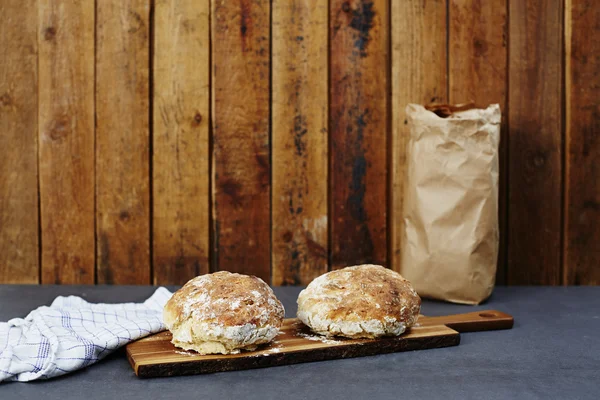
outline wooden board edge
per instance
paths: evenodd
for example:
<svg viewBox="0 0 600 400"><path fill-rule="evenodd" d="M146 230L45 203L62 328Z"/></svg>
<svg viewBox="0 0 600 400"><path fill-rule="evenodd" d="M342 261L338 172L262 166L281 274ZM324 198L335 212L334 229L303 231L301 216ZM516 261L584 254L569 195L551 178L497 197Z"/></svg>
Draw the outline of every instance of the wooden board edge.
<svg viewBox="0 0 600 400"><path fill-rule="evenodd" d="M377 352L373 353L375 345L381 345L381 340L350 344L345 346L336 346L325 348L319 348L316 357L315 352L298 350L282 353L259 354L243 358L236 358L234 363L224 364L223 359L207 360L192 360L185 362L172 362L160 364L153 364L135 363L128 349L127 354L134 371L139 378L151 378L205 374L291 365L309 362L314 362L370 356L417 350L425 350L456 346L460 345L460 333L452 329L442 325L446 333L435 337L419 338L415 340L389 340L386 347L377 347ZM419 349L423 342L428 343L428 347L424 349Z"/></svg>
<svg viewBox="0 0 600 400"><path fill-rule="evenodd" d="M474 312L454 315L442 316L437 316L427 317L420 314L417 326L424 327L429 327L433 326L444 325L461 333L512 329L514 325L514 316L497 310L482 310Z"/></svg>
<svg viewBox="0 0 600 400"><path fill-rule="evenodd" d="M128 343L128 345L126 345L126 355L129 363L134 371L135 375L138 376L139 376L139 370L138 366L135 361L134 361L132 353L131 355L131 350ZM134 342L136 341L132 342L130 343L136 343Z"/></svg>

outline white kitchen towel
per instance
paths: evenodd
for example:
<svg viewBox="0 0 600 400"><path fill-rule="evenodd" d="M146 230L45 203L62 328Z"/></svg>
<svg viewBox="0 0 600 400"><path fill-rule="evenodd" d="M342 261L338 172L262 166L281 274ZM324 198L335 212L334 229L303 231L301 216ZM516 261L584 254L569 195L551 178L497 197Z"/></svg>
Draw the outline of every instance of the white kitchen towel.
<svg viewBox="0 0 600 400"><path fill-rule="evenodd" d="M143 303L101 304L92 304L77 296L57 297L49 307L43 306L31 312L25 319L16 318L4 323L0 323L0 381L27 381L57 377L91 365L127 343L165 329L162 319L162 309L172 294L166 289L161 287Z"/></svg>

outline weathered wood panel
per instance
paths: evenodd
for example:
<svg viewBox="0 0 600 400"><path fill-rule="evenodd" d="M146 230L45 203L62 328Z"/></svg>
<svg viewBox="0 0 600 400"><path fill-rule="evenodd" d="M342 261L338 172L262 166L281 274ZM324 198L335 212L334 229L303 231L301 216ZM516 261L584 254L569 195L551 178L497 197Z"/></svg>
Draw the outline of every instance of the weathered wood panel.
<svg viewBox="0 0 600 400"><path fill-rule="evenodd" d="M449 102L457 104L472 101L479 107L486 107L490 104L499 103L503 114L499 159L500 163L499 204L500 247L496 282L501 285L506 282L506 195L506 147L507 141L504 137L507 132L506 119L507 99L507 7L506 0L449 0L449 61Z"/></svg>
<svg viewBox="0 0 600 400"><path fill-rule="evenodd" d="M356 0L352 1L330 0L330 7L330 119L331 134L330 185L331 268L338 268L353 264L372 263L387 265L387 152L389 87L388 82L388 33L389 5L387 0Z"/></svg>
<svg viewBox="0 0 600 400"><path fill-rule="evenodd" d="M271 170L269 142L270 76L270 2L266 0L227 2L212 0L212 48L213 182L213 257L211 267L215 270L226 270L256 275L269 283L271 266L270 225L270 190Z"/></svg>
<svg viewBox="0 0 600 400"><path fill-rule="evenodd" d="M566 160L565 219L564 243L565 247L563 284L600 284L600 224L600 167L598 160L600 153L600 41L597 37L600 33L600 8L596 0L566 0Z"/></svg>
<svg viewBox="0 0 600 400"><path fill-rule="evenodd" d="M509 154L508 179L510 183L508 198L508 261L507 284L560 284L561 279L562 167L562 97L563 5L562 0L510 0L509 42L510 50L509 57L508 122L510 131L508 140Z"/></svg>
<svg viewBox="0 0 600 400"><path fill-rule="evenodd" d="M38 199L37 136L38 132L37 41L38 9L37 0L7 0L0 3L0 68L0 283L39 283Z"/></svg>
<svg viewBox="0 0 600 400"><path fill-rule="evenodd" d="M501 151L500 214L501 246L497 282L512 284L600 284L597 217L600 194L597 183L598 121L598 8L592 0L304 0L276 1L106 0L101 1L7 0L0 2L0 166L0 282L94 283L137 283L176 284L210 270L226 269L258 275L277 284L304 284L327 269L363 262L383 263L400 271L406 132L404 109L407 103L476 101L480 106L497 101L503 108Z"/></svg>
<svg viewBox="0 0 600 400"><path fill-rule="evenodd" d="M90 2L64 2L48 0L40 0L39 7L38 40L39 46L39 167L41 238L41 283L94 284L94 4Z"/></svg>
<svg viewBox="0 0 600 400"><path fill-rule="evenodd" d="M209 244L209 131L210 81L209 26L210 3L191 0L157 0L155 4L153 83L153 118L153 283L158 284L180 284L200 274L208 272Z"/></svg>
<svg viewBox="0 0 600 400"><path fill-rule="evenodd" d="M397 271L401 271L401 249L404 226L403 217L403 200L406 157L406 147L409 134L406 124L405 106L410 103L426 104L447 102L447 14L445 0L437 0L424 2L419 0L391 2L392 64L391 83L392 97L390 181L390 255L391 267Z"/></svg>
<svg viewBox="0 0 600 400"><path fill-rule="evenodd" d="M274 285L307 284L316 277L326 272L328 267L328 223L327 219L328 145L327 131L328 115L328 49L327 45L328 25L328 2L323 0L299 1L275 0L273 4L272 29L273 33L272 56L272 162L276 167L272 173L272 279Z"/></svg>
<svg viewBox="0 0 600 400"><path fill-rule="evenodd" d="M97 212L96 216L97 236L97 275L99 283L130 284L150 284L149 227L150 220L149 209L149 126L150 0L103 0L96 3L97 20L96 33L96 152Z"/></svg>

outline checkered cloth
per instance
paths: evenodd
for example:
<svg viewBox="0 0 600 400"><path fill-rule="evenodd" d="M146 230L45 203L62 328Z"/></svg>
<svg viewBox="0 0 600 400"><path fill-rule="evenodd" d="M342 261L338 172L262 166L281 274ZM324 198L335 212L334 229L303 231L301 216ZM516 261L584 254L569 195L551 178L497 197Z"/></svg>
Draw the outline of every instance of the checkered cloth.
<svg viewBox="0 0 600 400"><path fill-rule="evenodd" d="M33 311L24 319L16 318L4 323L0 323L0 381L27 381L57 377L91 365L127 343L163 330L162 309L172 294L163 287L157 289L153 295L143 303L105 304L93 304L74 296L56 298L50 307L42 306Z"/></svg>

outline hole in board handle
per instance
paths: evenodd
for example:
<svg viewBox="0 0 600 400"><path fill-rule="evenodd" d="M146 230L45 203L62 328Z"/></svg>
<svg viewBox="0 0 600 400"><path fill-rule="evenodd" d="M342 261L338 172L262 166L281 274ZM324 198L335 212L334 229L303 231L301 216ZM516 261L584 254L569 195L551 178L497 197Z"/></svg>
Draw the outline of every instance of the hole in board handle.
<svg viewBox="0 0 600 400"><path fill-rule="evenodd" d="M492 313L480 313L479 316L485 318L492 318L496 317L496 315Z"/></svg>

